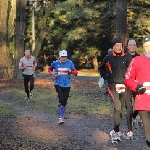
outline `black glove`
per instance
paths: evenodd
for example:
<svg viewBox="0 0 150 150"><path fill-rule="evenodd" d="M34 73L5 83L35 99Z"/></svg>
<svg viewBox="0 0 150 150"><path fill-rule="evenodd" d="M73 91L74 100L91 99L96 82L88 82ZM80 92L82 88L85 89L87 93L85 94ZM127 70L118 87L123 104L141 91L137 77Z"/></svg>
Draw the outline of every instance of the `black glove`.
<svg viewBox="0 0 150 150"><path fill-rule="evenodd" d="M142 94L146 91L146 90L145 86L144 88L142 84L138 84L136 88L136 92Z"/></svg>

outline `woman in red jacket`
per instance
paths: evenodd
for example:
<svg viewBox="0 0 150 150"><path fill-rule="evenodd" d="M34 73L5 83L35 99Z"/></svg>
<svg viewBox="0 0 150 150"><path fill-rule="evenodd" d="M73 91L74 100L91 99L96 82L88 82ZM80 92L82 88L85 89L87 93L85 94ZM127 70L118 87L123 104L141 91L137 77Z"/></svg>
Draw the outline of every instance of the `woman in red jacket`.
<svg viewBox="0 0 150 150"><path fill-rule="evenodd" d="M135 110L138 110L143 123L145 133L146 137L146 142L149 147L150 147L150 35L149 35L143 38L143 45L144 51L143 55L133 58L128 68L125 76L124 83L129 89L134 91L136 92L135 105Z"/></svg>

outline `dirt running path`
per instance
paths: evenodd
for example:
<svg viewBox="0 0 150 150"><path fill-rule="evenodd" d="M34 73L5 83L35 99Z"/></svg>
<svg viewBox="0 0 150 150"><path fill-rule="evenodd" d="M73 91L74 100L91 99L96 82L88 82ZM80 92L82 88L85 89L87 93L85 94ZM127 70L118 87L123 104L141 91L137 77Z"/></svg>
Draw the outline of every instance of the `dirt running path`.
<svg viewBox="0 0 150 150"><path fill-rule="evenodd" d="M126 140L124 135L127 131L126 122L126 118L123 118L121 123L122 141L116 145L115 145L110 142L109 133L113 126L113 120L112 116L103 118L99 117L87 116L83 116L72 114L66 113L66 117L65 122L62 126L58 124L58 114L49 115L40 113L35 111L28 110L28 108L14 106L10 103L4 102L5 96L1 89L0 96L0 102L12 107L20 113L17 118L6 118L5 121L1 122L1 126L3 126L3 129L1 129L1 132L8 132L14 135L19 136L19 143L23 137L28 137L32 141L37 141L43 143L52 143L56 145L46 149L49 150L146 150L145 137L143 131L143 129L140 125L138 129L134 129L134 140ZM44 149L39 147L40 150ZM0 118L2 120L4 118ZM8 125L7 127L6 122Z"/></svg>

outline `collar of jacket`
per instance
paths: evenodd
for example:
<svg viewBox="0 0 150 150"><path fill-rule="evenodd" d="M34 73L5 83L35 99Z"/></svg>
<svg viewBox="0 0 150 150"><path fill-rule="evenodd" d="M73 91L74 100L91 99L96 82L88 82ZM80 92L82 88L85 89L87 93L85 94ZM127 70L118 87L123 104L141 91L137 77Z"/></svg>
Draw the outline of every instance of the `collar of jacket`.
<svg viewBox="0 0 150 150"><path fill-rule="evenodd" d="M121 53L119 53L120 56L124 56L125 54L123 50ZM113 51L112 55L115 56L119 55Z"/></svg>
<svg viewBox="0 0 150 150"><path fill-rule="evenodd" d="M150 58L150 55L149 57L145 51L143 54L143 55L148 58Z"/></svg>
<svg viewBox="0 0 150 150"><path fill-rule="evenodd" d="M129 52L126 52L133 56L134 56L136 56L141 55L135 51L135 54L133 55Z"/></svg>

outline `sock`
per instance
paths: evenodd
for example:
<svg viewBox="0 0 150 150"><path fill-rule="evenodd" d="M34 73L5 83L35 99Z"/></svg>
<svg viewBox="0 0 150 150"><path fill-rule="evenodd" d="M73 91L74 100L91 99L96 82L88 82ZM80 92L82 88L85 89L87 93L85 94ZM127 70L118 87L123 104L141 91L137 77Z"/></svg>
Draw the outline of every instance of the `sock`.
<svg viewBox="0 0 150 150"><path fill-rule="evenodd" d="M147 139L146 142L148 146L149 147L150 147L150 143Z"/></svg>
<svg viewBox="0 0 150 150"><path fill-rule="evenodd" d="M59 117L63 117L64 119L65 107L60 104L58 106Z"/></svg>
<svg viewBox="0 0 150 150"><path fill-rule="evenodd" d="M114 126L114 130L115 132L119 132L119 126Z"/></svg>

